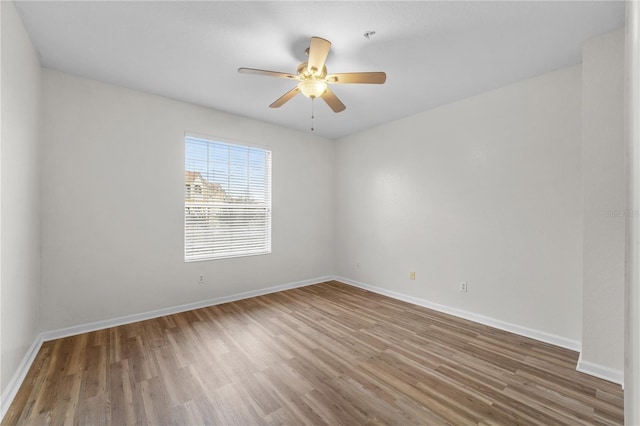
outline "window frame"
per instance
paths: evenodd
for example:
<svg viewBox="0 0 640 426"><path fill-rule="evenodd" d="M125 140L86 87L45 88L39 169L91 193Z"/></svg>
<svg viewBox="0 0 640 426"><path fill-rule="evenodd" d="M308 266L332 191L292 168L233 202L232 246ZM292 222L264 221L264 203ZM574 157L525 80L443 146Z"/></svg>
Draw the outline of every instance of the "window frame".
<svg viewBox="0 0 640 426"><path fill-rule="evenodd" d="M272 254L272 207L273 187L272 183L273 161L273 152L271 147L259 144L248 143L226 138L222 138L191 132L185 132L182 139L183 153L183 178L182 189L183 211L183 257L185 263L266 255ZM194 206L188 206L187 191L187 172L194 172L188 169L187 146L189 138L195 139L209 143L216 143L228 146L233 146L249 150L251 149L263 151L266 159L264 185L265 200L262 207L256 207L256 209L263 208L265 213L264 240L265 244L263 249L256 251L247 250L243 251L237 251L229 250L197 256L188 252L188 210ZM235 203L220 203L227 208ZM231 166L227 162L227 173ZM206 183L205 177L201 175Z"/></svg>

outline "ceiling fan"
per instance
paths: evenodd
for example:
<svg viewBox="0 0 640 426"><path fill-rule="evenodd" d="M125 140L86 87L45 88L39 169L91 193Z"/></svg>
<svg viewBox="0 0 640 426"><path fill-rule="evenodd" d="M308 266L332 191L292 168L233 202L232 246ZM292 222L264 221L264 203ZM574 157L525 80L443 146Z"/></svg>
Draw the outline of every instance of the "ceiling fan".
<svg viewBox="0 0 640 426"><path fill-rule="evenodd" d="M329 88L328 84L383 84L386 80L386 74L382 72L364 72L328 74L325 62L331 46L331 41L318 37L311 37L310 46L306 50L309 60L298 65L296 74L249 68L238 68L239 73L262 75L283 78L298 81L297 86L286 93L270 105L271 108L278 108L300 93L313 100L318 97L322 98L336 114L347 108Z"/></svg>

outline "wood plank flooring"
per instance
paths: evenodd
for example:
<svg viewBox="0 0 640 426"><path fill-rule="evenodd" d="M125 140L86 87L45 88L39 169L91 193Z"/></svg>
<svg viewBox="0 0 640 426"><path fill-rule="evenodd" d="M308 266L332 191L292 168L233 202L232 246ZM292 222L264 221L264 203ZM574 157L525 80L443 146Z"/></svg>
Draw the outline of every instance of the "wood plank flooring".
<svg viewBox="0 0 640 426"><path fill-rule="evenodd" d="M506 425L599 424L623 424L623 392L619 386L575 371L577 353L419 307L336 282L325 283L79 335L44 343L2 424L157 425L252 425L256 424L379 425L502 424Z"/></svg>

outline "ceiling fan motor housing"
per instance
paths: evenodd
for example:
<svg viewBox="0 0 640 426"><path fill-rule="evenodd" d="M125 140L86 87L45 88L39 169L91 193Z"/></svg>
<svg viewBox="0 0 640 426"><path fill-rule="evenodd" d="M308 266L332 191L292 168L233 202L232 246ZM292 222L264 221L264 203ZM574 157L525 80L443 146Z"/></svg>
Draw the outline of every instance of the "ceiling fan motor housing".
<svg viewBox="0 0 640 426"><path fill-rule="evenodd" d="M322 95L327 90L327 83L325 79L327 72L326 66L323 66L322 70L319 74L316 69L308 69L308 62L303 62L298 66L297 71L300 81L297 86L306 97L313 99Z"/></svg>

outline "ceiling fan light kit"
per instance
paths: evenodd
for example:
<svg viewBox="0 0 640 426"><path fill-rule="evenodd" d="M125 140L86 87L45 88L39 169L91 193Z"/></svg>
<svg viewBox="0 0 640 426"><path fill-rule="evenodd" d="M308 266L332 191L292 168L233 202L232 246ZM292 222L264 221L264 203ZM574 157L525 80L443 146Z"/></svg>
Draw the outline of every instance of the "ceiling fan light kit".
<svg viewBox="0 0 640 426"><path fill-rule="evenodd" d="M327 84L324 80L309 79L298 82L298 87L304 96L313 99L320 96L324 94L327 89Z"/></svg>
<svg viewBox="0 0 640 426"><path fill-rule="evenodd" d="M297 74L293 74L249 68L239 68L238 72L243 73L285 78L298 81L297 86L282 96L270 105L271 108L278 108L299 93L313 100L318 97L322 98L333 111L337 113L343 111L346 107L327 85L332 84L383 84L386 80L386 74L382 72L363 72L334 74L328 75L325 64L331 45L328 40L318 37L312 37L309 48L305 51L309 57L307 62L301 63L297 68Z"/></svg>

